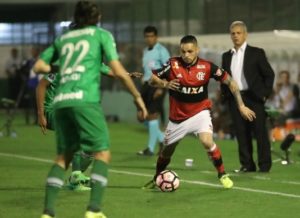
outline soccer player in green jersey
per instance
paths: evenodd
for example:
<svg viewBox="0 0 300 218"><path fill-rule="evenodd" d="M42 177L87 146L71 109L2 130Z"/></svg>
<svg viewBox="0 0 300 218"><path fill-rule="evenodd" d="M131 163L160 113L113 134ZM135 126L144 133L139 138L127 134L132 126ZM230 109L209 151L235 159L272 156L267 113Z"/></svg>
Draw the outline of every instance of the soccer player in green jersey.
<svg viewBox="0 0 300 218"><path fill-rule="evenodd" d="M57 38L53 44L44 51L34 66L34 71L42 73L50 73L52 68L50 64L57 60L59 61L59 71L58 78L59 82L53 102L54 104L54 117L56 133L57 149L57 155L54 165L50 170L47 178L45 203L42 218L49 218L54 217L54 204L59 190L62 186L65 172L72 158L74 153L80 149L85 152L92 152L94 157L94 161L91 173L91 195L85 216L85 218L106 218L100 207L104 190L107 184L107 178L108 166L111 156L109 149L109 139L108 130L102 110L99 105L100 99L99 87L100 83L100 69L104 55L116 77L122 81L134 98L134 102L142 112L144 120L148 114L140 94L137 90L125 69L119 61L113 36L107 31L96 26L99 20L100 16L98 9L96 5L87 1L79 1L75 7L74 17L75 29L67 32Z"/></svg>
<svg viewBox="0 0 300 218"><path fill-rule="evenodd" d="M55 96L55 91L58 84L58 78L56 73L51 73L44 76L39 82L36 91L36 97L38 116L38 124L40 125L41 129L44 134L46 133L46 129L54 130L54 122L53 100ZM83 151L79 151L74 154L72 161L72 172L69 178L69 183L68 187L72 190L79 191L83 191L90 190L89 184L90 178L84 175L83 173L88 167L91 163L93 159L92 153L86 153ZM110 68L103 64L101 67L100 72L105 75L113 76L113 74L110 69ZM134 77L137 72L130 74Z"/></svg>

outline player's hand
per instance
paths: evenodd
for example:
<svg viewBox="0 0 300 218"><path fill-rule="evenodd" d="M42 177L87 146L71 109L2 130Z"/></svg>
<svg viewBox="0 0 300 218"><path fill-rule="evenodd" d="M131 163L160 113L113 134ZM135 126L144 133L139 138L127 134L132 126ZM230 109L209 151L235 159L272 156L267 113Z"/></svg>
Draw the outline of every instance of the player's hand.
<svg viewBox="0 0 300 218"><path fill-rule="evenodd" d="M38 116L38 123L40 127L42 132L45 136L46 133L46 129L47 123L46 117L42 114Z"/></svg>
<svg viewBox="0 0 300 218"><path fill-rule="evenodd" d="M142 110L138 110L137 113L137 120L140 122L144 122L145 120L144 116L143 115L143 111Z"/></svg>
<svg viewBox="0 0 300 218"><path fill-rule="evenodd" d="M176 79L172 80L166 83L165 87L168 89L170 89L176 91L178 90L180 86L179 79Z"/></svg>
<svg viewBox="0 0 300 218"><path fill-rule="evenodd" d="M137 105L138 113L138 117L139 121L143 121L147 119L148 115L148 112L146 108L143 100L141 96L138 97L134 99L136 100L134 100L136 107Z"/></svg>
<svg viewBox="0 0 300 218"><path fill-rule="evenodd" d="M256 117L256 115L254 111L253 111L249 108L244 105L243 105L239 107L240 112L242 117L247 120L249 121L253 121Z"/></svg>
<svg viewBox="0 0 300 218"><path fill-rule="evenodd" d="M142 73L138 72L133 72L129 73L129 76L132 78L140 78L144 75Z"/></svg>

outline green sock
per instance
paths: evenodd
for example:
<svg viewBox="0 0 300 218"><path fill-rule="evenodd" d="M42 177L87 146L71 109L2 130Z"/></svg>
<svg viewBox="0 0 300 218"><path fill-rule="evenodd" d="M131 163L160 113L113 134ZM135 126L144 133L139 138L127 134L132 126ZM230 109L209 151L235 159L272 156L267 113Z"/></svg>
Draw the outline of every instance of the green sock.
<svg viewBox="0 0 300 218"><path fill-rule="evenodd" d="M82 152L80 156L80 168L81 172L85 172L92 162L93 160L93 156L90 154L83 152Z"/></svg>
<svg viewBox="0 0 300 218"><path fill-rule="evenodd" d="M101 211L100 210L100 206L107 183L108 165L104 162L100 160L95 160L93 166L91 173L91 192L90 201L88 206L88 210L95 212Z"/></svg>
<svg viewBox="0 0 300 218"><path fill-rule="evenodd" d="M79 171L84 172L89 166L93 160L93 156L89 154L85 153L81 151L75 153L72 162L72 171Z"/></svg>
<svg viewBox="0 0 300 218"><path fill-rule="evenodd" d="M54 164L50 170L47 179L46 186L46 190L44 206L44 213L54 216L54 206L57 195L59 191L63 185L64 182L63 181L64 179L65 169L56 164Z"/></svg>
<svg viewBox="0 0 300 218"><path fill-rule="evenodd" d="M79 151L80 152L76 152L73 157L72 162L72 172L75 171L81 171L81 152Z"/></svg>

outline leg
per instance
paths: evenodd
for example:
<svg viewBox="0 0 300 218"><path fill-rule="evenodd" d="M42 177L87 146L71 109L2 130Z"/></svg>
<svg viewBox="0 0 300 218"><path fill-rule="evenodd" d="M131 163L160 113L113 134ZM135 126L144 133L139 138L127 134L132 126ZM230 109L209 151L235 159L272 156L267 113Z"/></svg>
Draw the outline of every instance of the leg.
<svg viewBox="0 0 300 218"><path fill-rule="evenodd" d="M54 216L54 205L59 191L63 185L65 171L68 167L72 159L73 155L76 150L78 138L76 132L72 130L76 129L73 124L72 120L68 120L70 114L69 110L61 109L56 111L55 117L55 121L57 125L56 131L57 151L57 157L54 164L51 169L48 175L46 185L46 189L44 209L44 214L48 215L52 217Z"/></svg>
<svg viewBox="0 0 300 218"><path fill-rule="evenodd" d="M74 108L77 127L81 130L79 134L80 136L80 149L86 153L90 152L93 153L94 159L93 166L91 172L91 193L89 202L87 206L87 211L85 217L105 217L101 211L101 205L107 183L108 166L111 156L109 149L110 142L108 130L102 110L97 104L90 106L86 108Z"/></svg>
<svg viewBox="0 0 300 218"><path fill-rule="evenodd" d="M65 170L67 169L71 159L71 155L63 156L65 155L58 155L56 159L54 164L50 170L47 177L46 185L46 189L44 205L44 209L43 214L46 214L52 217L54 217L55 213L54 208L55 203L59 191L63 185L64 181Z"/></svg>
<svg viewBox="0 0 300 218"><path fill-rule="evenodd" d="M224 165L222 159L221 151L220 150L214 142L213 140L212 133L209 133L203 132L199 134L199 139L201 143L202 143L207 151L208 155L212 162L218 173L218 177L224 188L231 188L233 187L233 183L229 177L225 172Z"/></svg>
<svg viewBox="0 0 300 218"><path fill-rule="evenodd" d="M161 172L166 169L171 160L171 156L172 156L175 150L177 145L181 139L185 136L187 131L185 125L183 125L184 122L178 124L170 121L169 122L165 131L164 140L165 145L164 146L157 160L156 167L156 171L154 177L149 182L145 184L143 188L154 188L155 186L155 182L157 175Z"/></svg>
<svg viewBox="0 0 300 218"><path fill-rule="evenodd" d="M86 170L92 162L94 158L93 155L86 152L80 151L79 151L75 153L72 162L72 169L73 173L75 171L85 172Z"/></svg>
<svg viewBox="0 0 300 218"><path fill-rule="evenodd" d="M164 136L161 130L160 131L159 118L158 120L159 114L157 113L150 113L148 117L148 144L146 149L138 152L137 154L140 155L150 156L154 154L155 148L157 141L159 141L161 145ZM161 147L160 148L161 150Z"/></svg>
<svg viewBox="0 0 300 218"><path fill-rule="evenodd" d="M150 156L154 154L155 148L157 141L162 142L163 138L163 134L161 130L160 131L159 118L159 113L161 106L163 95L160 96L156 94L162 90L150 86L147 84L143 86L142 92L142 96L148 110L149 114L147 118L148 122L148 144L146 149L138 152L137 154L140 155L148 155Z"/></svg>
<svg viewBox="0 0 300 218"><path fill-rule="evenodd" d="M164 147L163 148L157 160L156 167L156 172L153 178L142 187L144 189L151 189L155 188L156 184L155 185L156 178L159 174L160 172L164 171L170 162L171 161L171 157L173 154L175 150L178 143L179 142L176 142L174 143Z"/></svg>
<svg viewBox="0 0 300 218"><path fill-rule="evenodd" d="M161 152L157 160L156 168L156 172L154 177L154 181L155 180L157 176L160 172L164 171L170 162L171 160L171 158L178 144L178 142L176 142L174 143L164 147Z"/></svg>
<svg viewBox="0 0 300 218"><path fill-rule="evenodd" d="M82 151L77 151L74 155L72 162L72 172L70 177L69 178L69 183L70 181L69 187L71 190L82 191L90 190L89 186L90 178L86 176L82 173L86 170L93 160L93 156L92 154L88 154Z"/></svg>
<svg viewBox="0 0 300 218"><path fill-rule="evenodd" d="M248 171L256 171L256 167L253 158L252 154L253 150L251 131L251 127L248 121L244 120L241 116L240 113L237 108L235 102L230 102L230 106L229 106L234 125L236 131L235 133L238 143L239 160L240 160L241 167Z"/></svg>
<svg viewBox="0 0 300 218"><path fill-rule="evenodd" d="M104 191L106 187L107 183L108 166L109 160L110 162L111 156L110 151L102 151L98 152L94 152L94 162L91 173L91 191L90 200L88 205L87 210L93 212L100 212L101 210L100 206L102 202Z"/></svg>
<svg viewBox="0 0 300 218"><path fill-rule="evenodd" d="M267 129L266 122L266 114L264 109L264 105L261 103L257 103L255 107L256 118L253 123L253 127L255 134L257 142L257 146L258 164L259 167L261 172L268 172L270 169L272 164L271 155L271 146Z"/></svg>
<svg viewBox="0 0 300 218"><path fill-rule="evenodd" d="M149 114L148 131L148 150L152 153L154 153L154 150L159 137L160 128L159 125L158 113L151 113L153 114Z"/></svg>
<svg viewBox="0 0 300 218"><path fill-rule="evenodd" d="M199 139L202 144L207 151L208 156L209 158L212 162L218 173L218 177L220 178L222 176L226 174L225 171L223 162L221 152L217 145L214 143L213 138L211 133L206 133L204 132L199 134Z"/></svg>

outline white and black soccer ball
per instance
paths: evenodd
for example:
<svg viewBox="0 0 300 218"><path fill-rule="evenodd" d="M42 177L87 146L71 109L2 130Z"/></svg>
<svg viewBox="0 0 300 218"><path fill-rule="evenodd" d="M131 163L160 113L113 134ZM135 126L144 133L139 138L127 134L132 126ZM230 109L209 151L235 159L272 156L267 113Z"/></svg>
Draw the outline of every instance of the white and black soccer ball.
<svg viewBox="0 0 300 218"><path fill-rule="evenodd" d="M179 187L180 181L178 176L174 171L170 170L167 170L163 171L158 175L156 179L156 183L157 187L159 187L161 191L166 192L172 192L178 189Z"/></svg>

